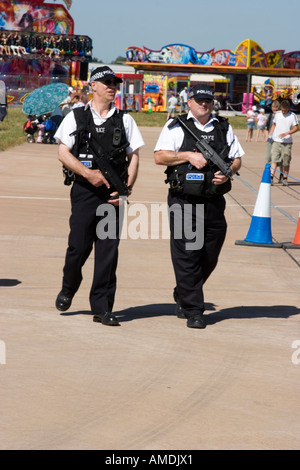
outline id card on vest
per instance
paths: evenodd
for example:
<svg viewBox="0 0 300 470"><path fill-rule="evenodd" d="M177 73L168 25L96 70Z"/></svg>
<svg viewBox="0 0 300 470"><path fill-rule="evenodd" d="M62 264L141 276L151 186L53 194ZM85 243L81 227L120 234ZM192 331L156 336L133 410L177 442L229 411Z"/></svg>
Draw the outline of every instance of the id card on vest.
<svg viewBox="0 0 300 470"><path fill-rule="evenodd" d="M84 154L80 153L78 158L81 163L88 168L92 168L93 164L92 165L93 155L89 154Z"/></svg>

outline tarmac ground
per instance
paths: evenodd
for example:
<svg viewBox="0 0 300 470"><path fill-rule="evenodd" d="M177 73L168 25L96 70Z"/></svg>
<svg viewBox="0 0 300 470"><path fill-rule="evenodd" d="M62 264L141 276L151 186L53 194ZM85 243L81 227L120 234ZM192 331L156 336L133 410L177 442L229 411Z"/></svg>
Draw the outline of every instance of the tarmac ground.
<svg viewBox="0 0 300 470"><path fill-rule="evenodd" d="M186 328L186 321L175 317L173 296L174 276L170 258L168 238L150 210L165 207L167 187L164 183L164 168L154 164L153 150L160 128L141 128L146 145L141 151L139 176L128 206L127 230L120 245L115 312L122 326L110 327L93 322L89 306L89 293L93 269L93 255L86 262L83 281L69 311L60 314L53 305L60 288L69 227L69 187L64 186L56 145L25 144L0 153L1 176L0 199L1 214L0 333L1 414L0 449L5 450L215 450L300 449L300 249L236 245L236 241L245 239L248 231L264 168L265 145L263 141L245 142L245 130L235 131L245 151L240 177L235 177L232 190L226 197L227 237L216 269L205 285L207 327L203 331ZM286 187L276 183L271 188L271 209L272 235L275 242L291 242L295 236L300 208L300 132L294 138L290 185ZM139 214L149 215L148 226L140 222Z"/></svg>

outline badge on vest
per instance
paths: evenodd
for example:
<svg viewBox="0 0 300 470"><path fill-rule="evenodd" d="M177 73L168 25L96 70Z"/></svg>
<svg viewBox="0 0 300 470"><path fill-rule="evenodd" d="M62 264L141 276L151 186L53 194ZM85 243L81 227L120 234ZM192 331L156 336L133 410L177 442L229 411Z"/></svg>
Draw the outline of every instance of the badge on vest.
<svg viewBox="0 0 300 470"><path fill-rule="evenodd" d="M79 157L79 161L85 166L89 168L92 168L92 163L93 155L89 154L80 154Z"/></svg>
<svg viewBox="0 0 300 470"><path fill-rule="evenodd" d="M189 181L203 181L204 179L204 174L202 173L187 173L186 176L186 180Z"/></svg>
<svg viewBox="0 0 300 470"><path fill-rule="evenodd" d="M96 132L100 134L104 134L105 132L105 127L103 127L95 126Z"/></svg>
<svg viewBox="0 0 300 470"><path fill-rule="evenodd" d="M85 160L87 158L93 158L93 155L89 154L82 153L79 155L79 159L81 160Z"/></svg>
<svg viewBox="0 0 300 470"><path fill-rule="evenodd" d="M87 167L90 168L92 167L92 162L90 161L81 161L82 164Z"/></svg>

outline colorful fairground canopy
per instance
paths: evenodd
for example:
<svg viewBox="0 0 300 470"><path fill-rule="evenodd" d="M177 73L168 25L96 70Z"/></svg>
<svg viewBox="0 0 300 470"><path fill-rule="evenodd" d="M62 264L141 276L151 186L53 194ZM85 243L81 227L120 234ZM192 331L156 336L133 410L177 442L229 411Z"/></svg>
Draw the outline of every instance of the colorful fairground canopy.
<svg viewBox="0 0 300 470"><path fill-rule="evenodd" d="M5 66L11 59L23 59L27 62L32 59L37 60L53 60L64 63L72 61L87 62L91 61L92 51L92 40L87 36L74 35L74 21L72 17L62 4L53 4L45 3L44 0L0 0L0 70L1 68L1 62L5 62ZM69 10L73 0L64 0L65 4ZM12 71L6 70L7 74Z"/></svg>
<svg viewBox="0 0 300 470"><path fill-rule="evenodd" d="M30 3L32 7L39 5L43 5L41 4L45 3L45 0L23 0L22 4L23 3ZM69 10L72 4L72 0L64 0L64 2L66 5ZM14 1L9 0L4 0L4 2L11 3L19 3Z"/></svg>
<svg viewBox="0 0 300 470"><path fill-rule="evenodd" d="M157 71L174 69L192 73L196 71L210 72L231 73L245 73L265 75L300 75L300 51L285 52L284 50L274 50L266 53L259 44L250 39L246 39L239 44L234 51L225 49L215 51L214 49L204 52L199 52L190 46L182 44L170 44L161 48L158 52L147 48L129 47L126 50L127 63L137 68L152 69Z"/></svg>

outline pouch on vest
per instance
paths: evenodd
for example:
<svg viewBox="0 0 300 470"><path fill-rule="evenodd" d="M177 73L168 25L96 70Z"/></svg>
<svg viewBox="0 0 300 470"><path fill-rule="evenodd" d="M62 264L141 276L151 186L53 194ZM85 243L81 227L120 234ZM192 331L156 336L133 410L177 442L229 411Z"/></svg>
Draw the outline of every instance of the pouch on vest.
<svg viewBox="0 0 300 470"><path fill-rule="evenodd" d="M224 183L220 185L215 185L212 181L214 178L214 173L218 171L218 168L214 165L210 163L200 170L198 170L190 164L184 163L177 166L168 167L166 171L167 177L166 183L170 183L170 191L195 196L199 196L207 198L225 194L231 190L231 180L229 179ZM228 130L228 120L219 117L220 120L215 125L214 131L220 142L224 142L225 147L219 149L218 147L215 151L220 152L219 155L224 154L228 156L229 148L226 142L226 134ZM184 141L179 151L186 151L193 148L195 137L188 134L183 126L182 127L185 133ZM187 121L187 116L180 116L179 124L181 125L182 121ZM194 134L198 130L191 129ZM223 157L221 157L225 161L227 160ZM176 117L174 123L176 125ZM168 127L172 127L171 123Z"/></svg>
<svg viewBox="0 0 300 470"><path fill-rule="evenodd" d="M190 165L183 165L183 168L179 167L178 171L183 182L183 193L187 195L195 196L199 196L203 195L205 187L206 175L202 170L198 170Z"/></svg>
<svg viewBox="0 0 300 470"><path fill-rule="evenodd" d="M196 170L191 170L185 173L184 179L183 190L184 194L195 196L197 196L202 195L205 187L205 173L195 169Z"/></svg>
<svg viewBox="0 0 300 470"><path fill-rule="evenodd" d="M165 182L170 184L171 191L178 193L182 193L188 195L194 196L198 196L202 195L205 188L205 175L202 170L198 170L190 165L183 164L172 168L171 172L167 170L164 172L167 174L167 178Z"/></svg>
<svg viewBox="0 0 300 470"><path fill-rule="evenodd" d="M172 192L181 193L186 195L202 197L211 197L225 194L231 190L231 180L229 179L221 185L216 185L212 183L213 175L213 171L203 171L203 169L199 170L189 165L183 164L172 168L172 172L166 170L167 177L166 182L170 184L170 189Z"/></svg>

